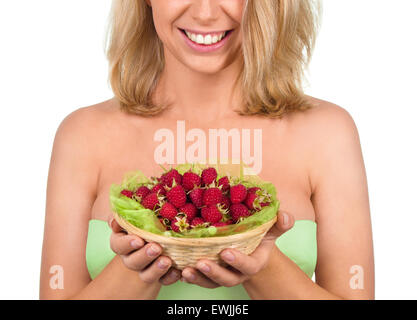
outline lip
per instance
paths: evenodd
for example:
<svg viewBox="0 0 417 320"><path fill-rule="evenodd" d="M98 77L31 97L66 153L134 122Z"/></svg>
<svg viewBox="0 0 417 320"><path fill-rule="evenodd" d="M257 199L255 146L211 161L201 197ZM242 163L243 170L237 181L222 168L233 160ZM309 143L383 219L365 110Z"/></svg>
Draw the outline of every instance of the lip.
<svg viewBox="0 0 417 320"><path fill-rule="evenodd" d="M178 28L178 30L184 39L187 45L192 49L198 52L203 53L212 52L218 50L226 45L230 37L233 33L234 30L228 30L228 31L225 37L220 41L214 44L209 45L199 44L196 43L190 40L187 36L182 30ZM204 33L194 32L192 30L186 29L186 30L196 34L198 33L203 35L217 33L215 32L208 32Z"/></svg>

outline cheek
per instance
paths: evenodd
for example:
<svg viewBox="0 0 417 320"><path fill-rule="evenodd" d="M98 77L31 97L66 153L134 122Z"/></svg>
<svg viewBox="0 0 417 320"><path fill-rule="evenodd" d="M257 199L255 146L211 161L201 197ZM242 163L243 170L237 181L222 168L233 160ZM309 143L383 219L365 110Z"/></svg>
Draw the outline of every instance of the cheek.
<svg viewBox="0 0 417 320"><path fill-rule="evenodd" d="M240 24L242 20L245 6L246 0L224 0L222 3L223 10L229 15L229 17Z"/></svg>
<svg viewBox="0 0 417 320"><path fill-rule="evenodd" d="M172 34L174 30L174 23L177 16L177 12L178 10L177 6L165 5L159 1L156 1L153 6L153 19L156 31L160 39L164 42L168 41Z"/></svg>

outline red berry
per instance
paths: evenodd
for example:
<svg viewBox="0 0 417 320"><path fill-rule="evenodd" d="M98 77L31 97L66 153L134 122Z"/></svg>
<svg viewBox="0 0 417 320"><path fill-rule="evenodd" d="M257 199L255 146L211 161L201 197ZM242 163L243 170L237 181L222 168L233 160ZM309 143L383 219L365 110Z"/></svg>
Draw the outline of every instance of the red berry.
<svg viewBox="0 0 417 320"><path fill-rule="evenodd" d="M189 191L196 187L197 186L198 188L201 184L201 179L198 174L189 171L185 173L184 174L182 178L182 185L185 190L185 191Z"/></svg>
<svg viewBox="0 0 417 320"><path fill-rule="evenodd" d="M248 192L246 199L245 198L244 203L250 210L254 210L254 202L256 205L256 202L257 196L255 192L250 192L249 194Z"/></svg>
<svg viewBox="0 0 417 320"><path fill-rule="evenodd" d="M166 191L163 185L162 184L158 184L154 186L151 191L153 193L158 193L165 196L166 195Z"/></svg>
<svg viewBox="0 0 417 320"><path fill-rule="evenodd" d="M172 231L179 233L181 232L179 226L174 223L172 223L171 226Z"/></svg>
<svg viewBox="0 0 417 320"><path fill-rule="evenodd" d="M154 210L156 207L160 205L160 201L157 194L155 193L151 193L145 197L142 201L141 204L147 209Z"/></svg>
<svg viewBox="0 0 417 320"><path fill-rule="evenodd" d="M121 193L123 195L129 198L132 198L134 194L133 192L125 189L126 190L122 190Z"/></svg>
<svg viewBox="0 0 417 320"><path fill-rule="evenodd" d="M139 201L145 197L150 193L151 193L151 189L150 191L149 188L145 186L141 186L136 190L135 195Z"/></svg>
<svg viewBox="0 0 417 320"><path fill-rule="evenodd" d="M249 193L254 193L259 190L262 190L258 187L250 187L252 188L248 188L247 191Z"/></svg>
<svg viewBox="0 0 417 320"><path fill-rule="evenodd" d="M163 205L160 211L160 215L164 218L166 218L170 220L172 220L177 216L178 212L176 208L170 203L168 202Z"/></svg>
<svg viewBox="0 0 417 320"><path fill-rule="evenodd" d="M190 226L186 218L187 217L179 217L177 216L171 223L171 228L173 231L181 233L189 229Z"/></svg>
<svg viewBox="0 0 417 320"><path fill-rule="evenodd" d="M243 217L247 217L251 215L251 213L245 205L241 203L236 203L238 204L232 204L230 210L231 216L233 220L235 223L238 222L239 219Z"/></svg>
<svg viewBox="0 0 417 320"><path fill-rule="evenodd" d="M251 210L257 210L257 211L261 210L263 206L268 206L270 202L270 196L266 192L262 192L260 188L252 188L248 189L248 193L246 199L245 197L244 204Z"/></svg>
<svg viewBox="0 0 417 320"><path fill-rule="evenodd" d="M167 198L169 202L177 208L179 208L185 205L187 199L186 194L182 186L178 185L175 186L167 192Z"/></svg>
<svg viewBox="0 0 417 320"><path fill-rule="evenodd" d="M233 204L240 203L245 200L245 199L247 195L247 190L245 186L241 184L237 184L239 185L231 186L230 189L230 199L232 203Z"/></svg>
<svg viewBox="0 0 417 320"><path fill-rule="evenodd" d="M211 206L203 207L201 210L201 215L205 222L215 223L220 221L223 218L222 213L221 213L216 205L209 205Z"/></svg>
<svg viewBox="0 0 417 320"><path fill-rule="evenodd" d="M197 213L197 209L194 204L190 203L187 203L179 209L179 212L186 214L188 222L189 221L191 221L196 217Z"/></svg>
<svg viewBox="0 0 417 320"><path fill-rule="evenodd" d="M203 205L203 196L204 190L199 188L194 188L189 194L190 199L194 205L198 208L201 208Z"/></svg>
<svg viewBox="0 0 417 320"><path fill-rule="evenodd" d="M182 181L182 177L177 170L173 169L162 175L161 179L161 183L165 186L172 187L173 183L174 179L177 185L181 185Z"/></svg>
<svg viewBox="0 0 417 320"><path fill-rule="evenodd" d="M223 198L223 195L220 189L216 187L212 188L209 188L204 191L203 198L203 204L207 206L211 205L215 205L221 202Z"/></svg>
<svg viewBox="0 0 417 320"><path fill-rule="evenodd" d="M204 185L208 185L214 182L217 178L217 172L215 168L209 167L211 168L204 169L202 172L201 176L202 182Z"/></svg>
<svg viewBox="0 0 417 320"><path fill-rule="evenodd" d="M231 201L230 201L229 197L228 197L224 195L223 195L222 199L220 203L220 204L224 210L229 210L231 205Z"/></svg>
<svg viewBox="0 0 417 320"><path fill-rule="evenodd" d="M194 218L191 222L191 225L192 227L203 226L205 222L203 218L199 217Z"/></svg>
<svg viewBox="0 0 417 320"><path fill-rule="evenodd" d="M218 186L221 186L222 191L225 192L229 191L230 187L230 183L228 177L226 176L223 177L218 180Z"/></svg>

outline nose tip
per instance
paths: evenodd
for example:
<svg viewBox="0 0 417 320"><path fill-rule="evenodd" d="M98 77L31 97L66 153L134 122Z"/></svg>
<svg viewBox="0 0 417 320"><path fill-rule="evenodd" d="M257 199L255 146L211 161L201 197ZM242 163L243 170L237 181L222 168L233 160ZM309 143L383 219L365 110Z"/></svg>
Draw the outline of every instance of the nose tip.
<svg viewBox="0 0 417 320"><path fill-rule="evenodd" d="M199 0L194 2L192 9L192 17L201 24L204 25L211 23L214 21L218 19L219 9L218 0Z"/></svg>

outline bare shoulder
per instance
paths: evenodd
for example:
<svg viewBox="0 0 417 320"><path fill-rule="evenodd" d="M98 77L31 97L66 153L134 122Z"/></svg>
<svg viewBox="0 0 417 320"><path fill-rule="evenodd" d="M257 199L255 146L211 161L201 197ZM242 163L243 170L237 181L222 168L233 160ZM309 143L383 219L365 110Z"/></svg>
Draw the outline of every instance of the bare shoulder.
<svg viewBox="0 0 417 320"><path fill-rule="evenodd" d="M118 113L114 100L108 100L97 104L80 108L72 112L63 119L56 133L54 144L54 153L66 155L78 160L82 159L91 161L97 161L102 154L106 143L104 134L108 128L112 123L111 118L114 122L115 117Z"/></svg>
<svg viewBox="0 0 417 320"><path fill-rule="evenodd" d="M340 106L330 102L311 97L308 97L312 105L311 109L291 114L285 119L286 126L294 139L296 139L298 145L305 151L303 154L311 160L316 159L319 161L323 159L325 154L329 155L342 150L346 150L360 149L359 134L355 123L352 117L347 110Z"/></svg>
<svg viewBox="0 0 417 320"><path fill-rule="evenodd" d="M114 120L116 114L120 113L117 108L116 102L112 99L93 105L80 108L72 112L68 115L64 119L61 124L59 130L64 131L73 131L76 133L84 134L90 131L98 131L96 130L103 126L106 126L112 117Z"/></svg>
<svg viewBox="0 0 417 320"><path fill-rule="evenodd" d="M333 136L335 139L342 136L352 136L356 137L357 131L355 123L352 117L347 110L340 106L330 102L312 97L308 97L312 105L311 109L301 112L295 113L289 117L288 122L291 126L297 127L300 133L308 135L312 139L318 139L320 140L326 137L326 140L331 140Z"/></svg>

